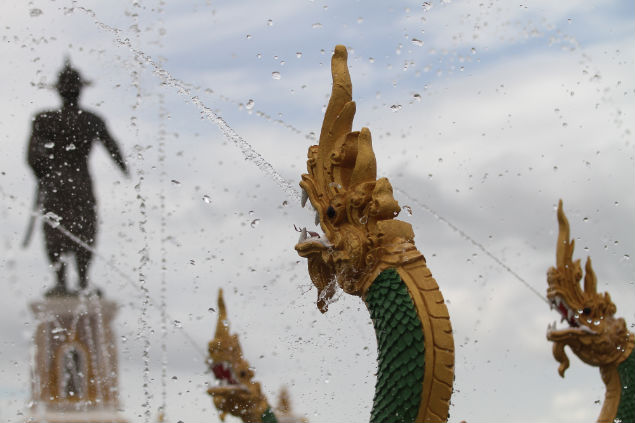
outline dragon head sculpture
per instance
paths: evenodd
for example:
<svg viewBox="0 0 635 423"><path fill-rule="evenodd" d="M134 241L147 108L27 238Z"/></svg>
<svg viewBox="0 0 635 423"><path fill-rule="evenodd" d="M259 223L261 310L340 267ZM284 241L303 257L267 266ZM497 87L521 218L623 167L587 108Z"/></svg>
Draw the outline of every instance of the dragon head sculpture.
<svg viewBox="0 0 635 423"><path fill-rule="evenodd" d="M218 319L214 339L209 343L208 348L209 353L208 364L218 383L218 386L210 387L207 392L212 396L215 407L221 412L221 421L228 414L241 418L244 422L252 422L259 421L264 412L269 408L265 397L258 382L253 381L254 373L249 364L245 359L238 338L236 334L230 334L225 303L221 288L218 297Z"/></svg>
<svg viewBox="0 0 635 423"><path fill-rule="evenodd" d="M601 368L621 363L628 357L634 346L634 336L627 329L624 319L615 317L616 307L608 293L597 293L597 279L592 267L590 257L586 260L583 287L580 283L583 274L579 258L573 262L574 240L570 239L569 223L563 211L562 200L560 200L557 213L559 230L556 253L556 266L549 269L547 273L547 296L551 304L561 315L561 321L568 322L568 328L558 330L555 323L548 328L547 339L554 342L553 355L560 364L558 371L562 378L569 365L569 360L564 350L567 344L584 363Z"/></svg>
<svg viewBox="0 0 635 423"><path fill-rule="evenodd" d="M329 301L335 292L336 284L349 294L363 295L370 282L369 277L370 272L388 251L406 243L412 244L414 235L410 224L394 219L401 210L393 196L392 187L387 178L377 179L376 162L369 129L365 127L358 131L351 132L356 106L352 99L352 86L347 64L347 50L343 45L337 45L332 58L331 68L333 81L332 92L325 114L318 144L308 149L307 173L302 175L301 187L303 192L302 206L309 200L316 212L315 223L320 225L324 235L302 228L299 242L295 247L299 255L308 259L309 274L318 291L318 307L323 313L327 310Z"/></svg>

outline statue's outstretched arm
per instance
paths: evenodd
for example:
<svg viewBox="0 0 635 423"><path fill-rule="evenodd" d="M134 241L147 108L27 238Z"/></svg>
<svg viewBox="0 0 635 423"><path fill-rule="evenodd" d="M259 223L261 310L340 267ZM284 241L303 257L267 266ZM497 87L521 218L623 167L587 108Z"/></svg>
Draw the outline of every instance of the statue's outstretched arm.
<svg viewBox="0 0 635 423"><path fill-rule="evenodd" d="M110 134L106 127L102 120L101 125L100 135L100 139L109 153L109 154L124 173L128 176L128 169L120 149L116 141Z"/></svg>

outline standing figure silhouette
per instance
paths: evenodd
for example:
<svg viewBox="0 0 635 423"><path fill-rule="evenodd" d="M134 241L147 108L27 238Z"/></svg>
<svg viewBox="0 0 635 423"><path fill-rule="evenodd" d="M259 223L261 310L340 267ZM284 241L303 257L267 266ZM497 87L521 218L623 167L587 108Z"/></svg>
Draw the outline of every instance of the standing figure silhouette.
<svg viewBox="0 0 635 423"><path fill-rule="evenodd" d="M59 220L60 225L73 235L89 246L94 245L96 234L96 201L92 185L92 180L88 167L88 157L95 141L101 141L112 158L127 176L128 171L118 145L109 133L103 120L95 114L81 109L78 103L81 90L86 83L68 60L59 75L56 87L62 101L61 109L38 113L33 120L32 130L28 150L28 162L38 180L37 201L37 211ZM72 295L73 291L68 290L66 282L66 270L62 256L66 254L74 254L79 278L79 289L86 289L88 285L87 275L92 256L92 252L71 239L59 228L44 221L43 228L46 250L50 262L56 272L57 284L46 292L47 296Z"/></svg>

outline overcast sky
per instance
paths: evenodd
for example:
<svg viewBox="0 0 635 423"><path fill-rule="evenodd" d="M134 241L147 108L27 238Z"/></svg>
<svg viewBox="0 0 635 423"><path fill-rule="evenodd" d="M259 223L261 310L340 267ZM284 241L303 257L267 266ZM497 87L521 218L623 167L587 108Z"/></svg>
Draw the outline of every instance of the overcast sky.
<svg viewBox="0 0 635 423"><path fill-rule="evenodd" d="M628 1L533 1L329 2L197 1L161 2L36 0L0 5L2 95L0 102L0 270L3 292L0 302L0 421L21 422L30 396L29 357L35 321L28 308L53 282L38 228L29 249L21 249L36 182L24 159L33 114L59 105L57 94L51 89L66 54L92 85L82 94L81 105L101 115L125 152L132 176L126 180L100 146L93 151L91 163L99 205L98 257L93 261L90 280L121 306L115 324L119 345L121 399L128 419L143 422L143 344L150 341L153 419L162 401L162 379L167 386L167 415L171 422L215 422L219 417L206 393L205 350L215 328L217 290L224 287L230 323L272 404L281 385L288 385L295 409L314 422L368 421L374 391L376 344L368 313L360 299L344 295L321 316L304 261L293 250L298 235L292 225L308 226L314 219L274 177L268 165L294 188L305 170L306 152L318 134L331 86L330 55L335 44L347 45L357 113L353 129L371 128L379 175L389 178L404 209L400 217L413 224L417 242L447 301L455 334L457 372L450 421L589 421L598 415L604 390L598 371L574 359L563 381L545 336L547 324L558 317L533 291L499 263L503 263L541 294L546 290L546 269L555 263L556 203L562 197L576 243L575 258L591 255L601 290L608 290L632 331L635 320L635 276L632 261L635 225L634 170L635 99L634 4ZM167 336L162 336L160 307L145 310L138 286L141 272L147 277L149 293L158 306L164 298L169 315ZM202 106L224 119L231 131L221 130ZM162 378L161 349L168 350L166 377ZM160 270L164 250L167 270ZM244 154L260 153L258 161Z"/></svg>

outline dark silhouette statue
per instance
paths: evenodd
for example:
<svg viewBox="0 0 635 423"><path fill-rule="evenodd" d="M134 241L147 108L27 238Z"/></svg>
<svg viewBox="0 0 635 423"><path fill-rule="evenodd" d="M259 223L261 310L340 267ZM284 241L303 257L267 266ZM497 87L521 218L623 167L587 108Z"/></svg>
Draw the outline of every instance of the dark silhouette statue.
<svg viewBox="0 0 635 423"><path fill-rule="evenodd" d="M44 219L43 228L46 249L49 260L56 272L57 282L56 286L46 292L47 296L75 294L67 288L65 264L61 257L66 254L74 254L79 278L79 289L86 289L88 285L87 275L92 256L92 252L84 246L94 246L96 234L96 200L93 192L92 181L88 167L88 157L95 141L101 141L112 158L125 174L129 173L117 143L110 135L103 120L95 114L80 108L78 102L81 90L86 83L77 70L73 69L67 59L65 66L59 74L56 88L62 99L62 108L55 110L42 112L36 115L33 122L28 151L28 162L38 181L36 204L38 212L59 221L59 226ZM64 232L70 232L73 236L69 237Z"/></svg>

